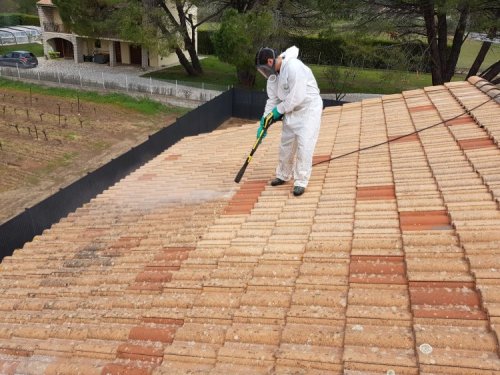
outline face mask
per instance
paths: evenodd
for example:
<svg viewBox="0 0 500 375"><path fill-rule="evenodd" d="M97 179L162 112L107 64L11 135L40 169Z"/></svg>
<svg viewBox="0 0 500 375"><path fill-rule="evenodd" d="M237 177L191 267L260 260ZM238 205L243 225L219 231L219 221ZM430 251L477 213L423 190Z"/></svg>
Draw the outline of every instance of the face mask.
<svg viewBox="0 0 500 375"><path fill-rule="evenodd" d="M277 73L275 67L277 52L270 48L264 47L259 50L256 56L256 68L259 72L265 79L269 79L276 80ZM270 58L273 62L271 67L267 63Z"/></svg>
<svg viewBox="0 0 500 375"><path fill-rule="evenodd" d="M269 79L274 76L274 81L276 78L276 74L277 74L274 67L274 61L272 67L270 67L267 65L259 65L256 67L259 72L265 79Z"/></svg>

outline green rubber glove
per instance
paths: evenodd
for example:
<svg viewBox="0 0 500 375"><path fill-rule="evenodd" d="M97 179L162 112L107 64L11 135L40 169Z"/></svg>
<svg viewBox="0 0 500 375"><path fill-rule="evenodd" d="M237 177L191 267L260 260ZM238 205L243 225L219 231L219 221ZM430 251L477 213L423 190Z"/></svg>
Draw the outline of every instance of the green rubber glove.
<svg viewBox="0 0 500 375"><path fill-rule="evenodd" d="M273 116L273 120L275 120L276 121L281 119L283 115L278 111L277 107L274 107L272 111Z"/></svg>
<svg viewBox="0 0 500 375"><path fill-rule="evenodd" d="M260 121L260 125L257 131L256 138L258 139L261 132L264 130L265 116L262 116ZM262 137L263 140L266 137L267 133L267 131L265 131Z"/></svg>

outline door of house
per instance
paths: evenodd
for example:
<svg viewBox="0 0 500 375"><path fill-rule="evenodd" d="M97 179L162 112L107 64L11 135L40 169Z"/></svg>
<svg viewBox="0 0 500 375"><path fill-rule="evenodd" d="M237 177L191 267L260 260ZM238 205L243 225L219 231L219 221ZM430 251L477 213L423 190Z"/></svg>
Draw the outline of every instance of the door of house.
<svg viewBox="0 0 500 375"><path fill-rule="evenodd" d="M130 56L131 64L136 65L142 65L142 53L141 48L140 46L130 45Z"/></svg>
<svg viewBox="0 0 500 375"><path fill-rule="evenodd" d="M121 50L121 43L115 41L114 44L115 54L116 58L116 62L118 63L122 63Z"/></svg>
<svg viewBox="0 0 500 375"><path fill-rule="evenodd" d="M73 44L70 42L66 40L60 38L53 39L55 44L55 49L58 53L59 51L59 56L66 59L73 59L74 57L73 48Z"/></svg>
<svg viewBox="0 0 500 375"><path fill-rule="evenodd" d="M74 55L73 44L70 42L66 40L63 40L63 57L66 59L74 59Z"/></svg>

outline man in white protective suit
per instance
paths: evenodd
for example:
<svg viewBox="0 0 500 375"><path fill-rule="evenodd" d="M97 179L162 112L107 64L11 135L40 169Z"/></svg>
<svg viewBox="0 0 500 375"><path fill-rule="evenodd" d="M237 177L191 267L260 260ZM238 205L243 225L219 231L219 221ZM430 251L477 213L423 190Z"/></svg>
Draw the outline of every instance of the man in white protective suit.
<svg viewBox="0 0 500 375"><path fill-rule="evenodd" d="M276 177L271 182L272 187L282 185L293 178L294 182L293 195L298 196L303 194L308 184L312 169L313 154L319 133L323 106L319 88L310 68L298 59L299 48L292 46L279 55L272 48L261 48L256 54L256 68L267 80L267 92L268 98L265 106L264 115L261 119L257 135L263 130L265 116L272 112L274 121L283 118L283 125L279 155L279 163L276 170Z"/></svg>

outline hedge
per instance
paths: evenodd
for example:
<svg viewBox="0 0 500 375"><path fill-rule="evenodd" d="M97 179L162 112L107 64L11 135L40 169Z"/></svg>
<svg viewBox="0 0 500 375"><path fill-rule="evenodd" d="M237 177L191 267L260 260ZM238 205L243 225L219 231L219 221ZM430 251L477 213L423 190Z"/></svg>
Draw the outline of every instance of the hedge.
<svg viewBox="0 0 500 375"><path fill-rule="evenodd" d="M198 53L204 55L214 55L215 53L215 49L211 38L213 33L213 31L203 30L205 31L199 31L197 32L198 42Z"/></svg>
<svg viewBox="0 0 500 375"><path fill-rule="evenodd" d="M25 25L40 26L40 21L38 16L31 15L27 14L13 13L4 13L0 15L0 27L4 27L21 25Z"/></svg>
<svg viewBox="0 0 500 375"><path fill-rule="evenodd" d="M289 38L288 45L296 45L300 50L300 58L307 64L354 66L359 67L381 69L399 69L426 72L430 72L430 60L423 44L415 42L402 44L397 42L368 39L355 39L339 37L319 38L314 38L303 36L294 36ZM202 54L211 55L215 54L211 36L214 31L198 31L198 52Z"/></svg>
<svg viewBox="0 0 500 375"><path fill-rule="evenodd" d="M337 65L379 69L397 69L408 70L430 71L430 62L428 54L425 53L425 48L423 44L417 42L407 43L402 43L369 39L356 39L336 37L324 38L311 38L299 36L290 38L290 44L296 45L300 50L300 56L303 61L310 64Z"/></svg>

